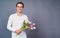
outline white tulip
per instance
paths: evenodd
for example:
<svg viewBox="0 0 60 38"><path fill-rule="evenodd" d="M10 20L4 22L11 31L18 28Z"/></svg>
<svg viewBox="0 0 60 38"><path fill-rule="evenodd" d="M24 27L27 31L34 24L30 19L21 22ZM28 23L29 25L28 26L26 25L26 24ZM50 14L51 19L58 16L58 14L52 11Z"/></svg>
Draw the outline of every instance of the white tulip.
<svg viewBox="0 0 60 38"><path fill-rule="evenodd" d="M35 25L35 23L32 24Z"/></svg>
<svg viewBox="0 0 60 38"><path fill-rule="evenodd" d="M33 27L33 29L36 29L36 27Z"/></svg>

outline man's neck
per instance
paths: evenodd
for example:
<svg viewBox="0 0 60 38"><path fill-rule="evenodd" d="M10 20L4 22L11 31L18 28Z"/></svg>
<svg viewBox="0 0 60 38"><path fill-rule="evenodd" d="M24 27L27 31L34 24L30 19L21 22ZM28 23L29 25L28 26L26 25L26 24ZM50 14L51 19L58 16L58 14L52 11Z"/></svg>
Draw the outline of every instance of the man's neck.
<svg viewBox="0 0 60 38"><path fill-rule="evenodd" d="M18 17L19 16L22 16L22 13L17 12Z"/></svg>

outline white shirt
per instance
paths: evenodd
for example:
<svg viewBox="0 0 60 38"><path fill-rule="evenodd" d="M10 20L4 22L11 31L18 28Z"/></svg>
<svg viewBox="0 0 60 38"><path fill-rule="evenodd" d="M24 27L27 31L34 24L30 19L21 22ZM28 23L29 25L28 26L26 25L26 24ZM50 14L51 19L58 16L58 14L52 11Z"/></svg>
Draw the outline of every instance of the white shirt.
<svg viewBox="0 0 60 38"><path fill-rule="evenodd" d="M7 29L12 32L12 38L27 38L25 31L22 31L18 36L15 32L16 29L20 29L22 26L24 20L28 21L28 17L26 15L22 14L22 16L18 16L16 12L15 14L10 15L9 20L8 18Z"/></svg>

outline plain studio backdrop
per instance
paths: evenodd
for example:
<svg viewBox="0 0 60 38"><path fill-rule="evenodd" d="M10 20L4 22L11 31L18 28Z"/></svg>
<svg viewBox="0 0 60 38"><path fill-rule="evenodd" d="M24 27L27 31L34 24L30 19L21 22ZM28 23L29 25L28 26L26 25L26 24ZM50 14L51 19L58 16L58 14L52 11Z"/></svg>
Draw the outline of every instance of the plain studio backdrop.
<svg viewBox="0 0 60 38"><path fill-rule="evenodd" d="M18 1L22 1L25 5L25 7L23 11L23 13L27 15L30 21L37 23L36 24L37 29L32 31L33 30L30 30L26 31L28 38L60 38L60 0L0 0L0 38L11 38L11 32L7 30L7 23L9 15L14 14L12 13L16 13L16 9L15 5Z"/></svg>

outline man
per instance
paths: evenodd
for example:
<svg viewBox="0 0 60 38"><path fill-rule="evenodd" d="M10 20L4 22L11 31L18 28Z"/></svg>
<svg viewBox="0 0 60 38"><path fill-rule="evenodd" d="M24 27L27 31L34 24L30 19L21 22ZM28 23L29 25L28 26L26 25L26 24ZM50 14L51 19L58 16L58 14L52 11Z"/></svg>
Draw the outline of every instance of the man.
<svg viewBox="0 0 60 38"><path fill-rule="evenodd" d="M25 31L23 31L20 29L22 26L24 20L28 21L28 17L26 15L22 14L22 13L24 6L23 2L17 2L16 7L17 12L14 14L10 15L8 20L7 29L12 32L12 38L27 38ZM25 27L25 29L28 29L28 27ZM18 34L20 35L17 35Z"/></svg>

